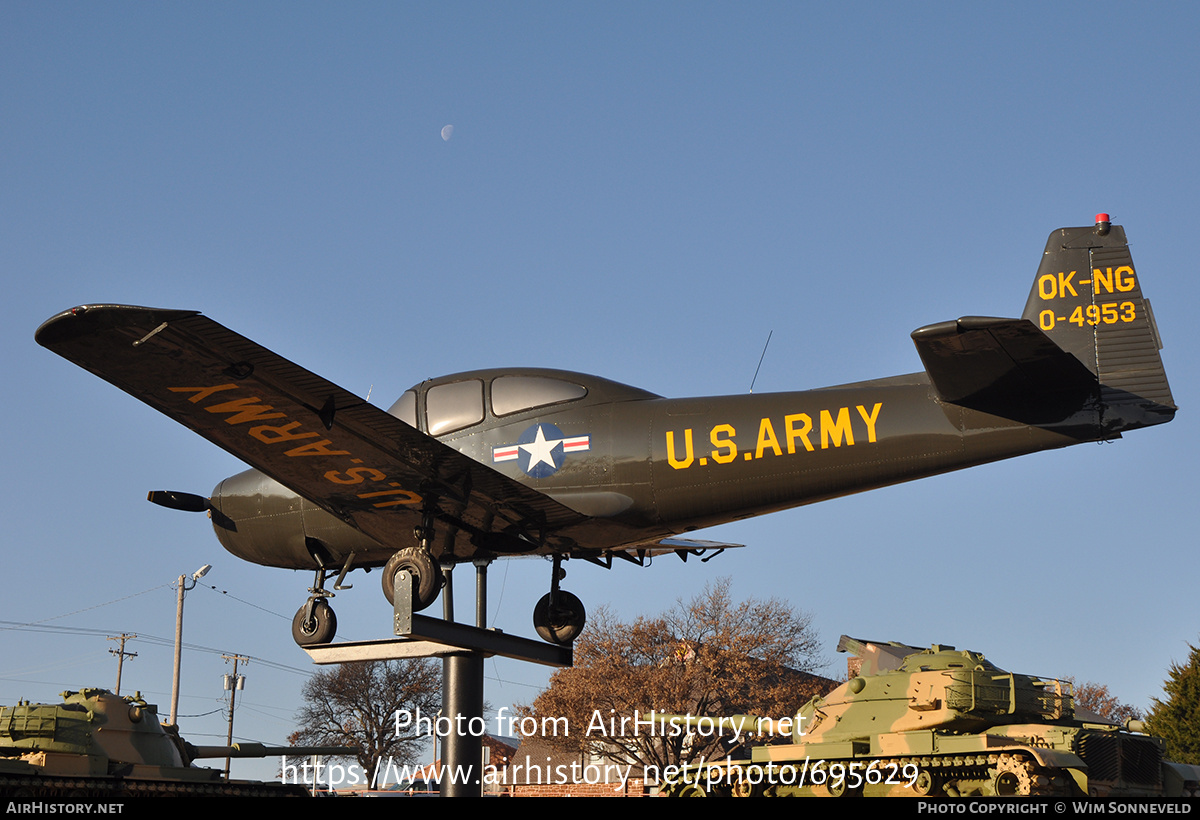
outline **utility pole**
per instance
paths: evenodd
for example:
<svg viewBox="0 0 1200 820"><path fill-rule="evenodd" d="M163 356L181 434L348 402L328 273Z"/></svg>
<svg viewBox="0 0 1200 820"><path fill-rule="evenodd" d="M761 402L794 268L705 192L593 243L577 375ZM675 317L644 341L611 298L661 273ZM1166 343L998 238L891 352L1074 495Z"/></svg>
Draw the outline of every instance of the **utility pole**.
<svg viewBox="0 0 1200 820"><path fill-rule="evenodd" d="M183 609L185 592L194 587L197 581L211 569L211 565L206 564L192 574L190 587L186 582L188 578L183 575L179 576L177 584L177 606L174 651L174 663L173 680L169 723L177 726L177 716L180 680L182 640Z"/></svg>
<svg viewBox="0 0 1200 820"><path fill-rule="evenodd" d="M233 726L236 692L244 688L244 676L238 675L237 670L239 661L248 663L248 657L235 654L222 656L226 662L233 661L233 674L224 676L224 689L230 693L228 719L227 746L231 746L233 742ZM225 762L225 778L229 780L230 770L230 757L227 756Z"/></svg>
<svg viewBox="0 0 1200 820"><path fill-rule="evenodd" d="M124 657L128 657L132 658L137 657L137 652L132 652L128 653L124 651L126 641L137 638L136 634L123 634L119 636L109 636L106 640L115 640L120 641L120 645L119 649L110 649L109 653L118 656L118 670L117 674L115 694L120 695L123 661Z"/></svg>

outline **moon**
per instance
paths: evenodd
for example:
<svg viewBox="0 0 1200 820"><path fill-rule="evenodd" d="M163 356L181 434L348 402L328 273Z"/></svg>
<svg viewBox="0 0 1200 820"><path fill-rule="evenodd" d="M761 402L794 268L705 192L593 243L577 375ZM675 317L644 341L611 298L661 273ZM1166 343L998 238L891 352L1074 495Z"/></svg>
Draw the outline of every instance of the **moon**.
<svg viewBox="0 0 1200 820"><path fill-rule="evenodd" d="M441 130L441 136L444 141L449 141L452 135L454 130L454 126L450 124L446 124Z"/></svg>

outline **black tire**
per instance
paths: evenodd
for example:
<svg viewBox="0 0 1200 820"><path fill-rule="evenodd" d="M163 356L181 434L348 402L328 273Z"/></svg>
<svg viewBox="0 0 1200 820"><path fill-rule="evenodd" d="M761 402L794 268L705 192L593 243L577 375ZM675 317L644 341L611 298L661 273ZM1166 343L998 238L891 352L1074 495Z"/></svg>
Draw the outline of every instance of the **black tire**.
<svg viewBox="0 0 1200 820"><path fill-rule="evenodd" d="M384 567L382 582L383 593L389 602L394 604L394 586L396 574L402 570L407 570L413 578L413 611L421 611L436 601L444 580L442 571L426 550L411 547L399 551L392 556Z"/></svg>
<svg viewBox="0 0 1200 820"><path fill-rule="evenodd" d="M539 600L533 612L533 622L538 635L547 642L562 645L567 645L573 642L582 631L586 621L586 610L578 597L569 592L561 590L557 593L556 605L551 606L549 593Z"/></svg>
<svg viewBox="0 0 1200 820"><path fill-rule="evenodd" d="M305 646L328 643L332 641L336 633L337 625L336 614L324 599L315 602L312 608L312 617L306 620L305 615L307 604L299 609L293 619L292 628L293 638L298 645Z"/></svg>

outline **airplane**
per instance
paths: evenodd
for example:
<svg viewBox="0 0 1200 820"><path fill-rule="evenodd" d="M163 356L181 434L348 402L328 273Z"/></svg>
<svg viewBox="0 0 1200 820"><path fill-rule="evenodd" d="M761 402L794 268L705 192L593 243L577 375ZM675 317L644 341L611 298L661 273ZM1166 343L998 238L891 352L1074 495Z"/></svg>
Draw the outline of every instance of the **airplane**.
<svg viewBox="0 0 1200 820"><path fill-rule="evenodd" d="M925 369L921 372L800 392L672 399L592 375L534 368L478 370L425 381L408 390L386 411L193 311L96 304L72 308L49 319L36 332L37 342L142 400L248 463L253 468L221 481L209 498L170 491L151 492L149 500L178 509L208 512L222 546L240 558L267 566L314 571L315 582L292 624L299 645L329 643L337 630L329 600L350 570L382 567L384 595L393 601L397 573L408 571L415 611L433 604L443 583L442 565L516 555L548 555L553 562L550 592L534 608L534 628L545 641L570 645L585 625L583 602L560 586L563 559L585 559L611 568L614 558L641 563L671 551L684 558L735 545L685 538L697 529L1038 451L1120 437L1124 431L1169 422L1177 411L1161 360L1158 330L1134 268L1124 230L1099 213L1093 226L1057 229L1050 235L1021 319L970 316L920 327L910 334Z"/></svg>

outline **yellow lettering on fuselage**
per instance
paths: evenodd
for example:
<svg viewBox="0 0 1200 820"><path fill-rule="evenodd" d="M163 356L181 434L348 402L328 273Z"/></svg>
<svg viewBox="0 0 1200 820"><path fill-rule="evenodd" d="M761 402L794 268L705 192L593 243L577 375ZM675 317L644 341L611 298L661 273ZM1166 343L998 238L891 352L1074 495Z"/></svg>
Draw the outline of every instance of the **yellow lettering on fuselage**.
<svg viewBox="0 0 1200 820"><path fill-rule="evenodd" d="M801 438L807 451L811 452L815 449L808 437L812 429L811 417L807 414L802 413L784 416L785 426L788 443L788 454L795 454L795 443L797 438ZM800 422L802 426L798 428L794 427L796 422Z"/></svg>
<svg viewBox="0 0 1200 820"><path fill-rule="evenodd" d="M862 425L856 440L855 428L856 420L850 406L818 410L816 426L808 413L785 414L781 420L768 417L760 418L753 447L746 441L743 450L739 450L736 428L727 422L710 426L708 437L712 448L708 454L696 459L693 444L693 427L682 430L684 455L679 455L676 431L665 430L667 461L674 470L686 469L696 464L705 467L710 459L717 464L727 464L737 460L740 451L743 460L749 461L774 456L794 455L798 452L815 452L817 448L811 437L817 432L820 436L820 449L850 447L860 443L876 443L878 439L877 425L882 408L882 402L853 406ZM782 429L782 442L776 429Z"/></svg>
<svg viewBox="0 0 1200 820"><path fill-rule="evenodd" d="M668 459L671 466L675 469L682 469L690 466L694 459L693 451L692 430L688 428L684 430L685 456L683 459L678 459L675 454L674 431L667 431L666 436Z"/></svg>
<svg viewBox="0 0 1200 820"><path fill-rule="evenodd" d="M822 449L827 449L831 440L834 447L842 446L843 435L848 446L854 445L853 433L850 423L849 408L843 407L838 410L837 420L834 421L828 410L820 410L821 445Z"/></svg>
<svg viewBox="0 0 1200 820"><path fill-rule="evenodd" d="M734 460L737 454L737 446L731 439L736 433L735 429L729 424L721 424L711 429L710 440L714 448L711 457L719 463L728 463ZM725 434L729 438L722 439L718 438L718 434Z"/></svg>
<svg viewBox="0 0 1200 820"><path fill-rule="evenodd" d="M783 455L769 418L763 418L760 423L758 438L755 456L757 458L763 458L765 448L770 447L773 453L778 456Z"/></svg>
<svg viewBox="0 0 1200 820"><path fill-rule="evenodd" d="M866 424L868 431L868 442L875 443L876 439L875 423L883 403L876 403L869 415L863 405L858 405L856 408Z"/></svg>

